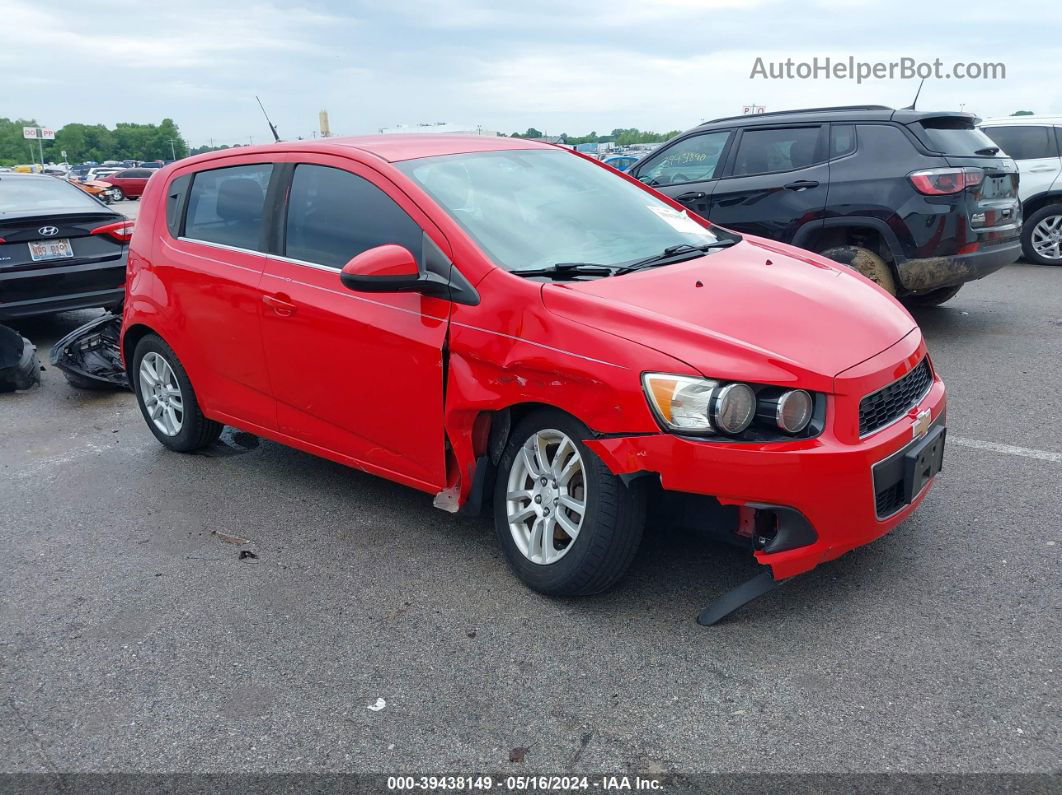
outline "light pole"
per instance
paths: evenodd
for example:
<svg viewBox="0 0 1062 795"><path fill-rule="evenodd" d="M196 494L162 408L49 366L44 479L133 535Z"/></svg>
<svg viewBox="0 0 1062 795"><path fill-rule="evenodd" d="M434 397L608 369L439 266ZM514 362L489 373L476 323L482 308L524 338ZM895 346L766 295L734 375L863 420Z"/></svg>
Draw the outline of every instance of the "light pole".
<svg viewBox="0 0 1062 795"><path fill-rule="evenodd" d="M175 148L174 143L174 139L170 138L172 139L169 139L169 143L171 144L171 154L173 158L173 160L176 160Z"/></svg>

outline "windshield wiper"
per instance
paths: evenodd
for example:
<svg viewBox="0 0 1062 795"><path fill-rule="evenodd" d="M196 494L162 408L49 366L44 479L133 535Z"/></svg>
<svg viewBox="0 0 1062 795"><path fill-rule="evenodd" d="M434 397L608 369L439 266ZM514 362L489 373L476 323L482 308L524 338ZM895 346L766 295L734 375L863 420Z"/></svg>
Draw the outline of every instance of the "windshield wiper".
<svg viewBox="0 0 1062 795"><path fill-rule="evenodd" d="M974 155L990 156L994 155L1000 151L999 147L985 147L974 151Z"/></svg>
<svg viewBox="0 0 1062 795"><path fill-rule="evenodd" d="M598 263L582 262L562 262L540 268L512 271L515 275L524 276L554 276L558 277L591 276L611 276L618 270L613 266L609 266Z"/></svg>
<svg viewBox="0 0 1062 795"><path fill-rule="evenodd" d="M719 248L725 248L736 244L739 240L729 239L721 239L711 243L700 245L695 245L684 243L673 245L666 248L660 253L631 263L616 270L614 274L619 275L644 268L660 265L670 264L699 256L708 251Z"/></svg>

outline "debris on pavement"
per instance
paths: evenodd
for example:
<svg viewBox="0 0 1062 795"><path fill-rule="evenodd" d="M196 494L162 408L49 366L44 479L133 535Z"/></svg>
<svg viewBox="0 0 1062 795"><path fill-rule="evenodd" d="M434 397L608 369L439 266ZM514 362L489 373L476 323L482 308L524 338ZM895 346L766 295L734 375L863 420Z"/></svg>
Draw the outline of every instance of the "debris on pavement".
<svg viewBox="0 0 1062 795"><path fill-rule="evenodd" d="M241 561L256 563L258 560L258 555L250 550L242 550L239 552L238 559Z"/></svg>
<svg viewBox="0 0 1062 795"><path fill-rule="evenodd" d="M523 763L529 748L527 747L515 747L510 752L509 757L509 761L513 763Z"/></svg>
<svg viewBox="0 0 1062 795"><path fill-rule="evenodd" d="M131 389L121 357L119 343L122 317L109 312L77 328L58 341L51 349L50 362L63 371L68 382L74 387L84 389Z"/></svg>
<svg viewBox="0 0 1062 795"><path fill-rule="evenodd" d="M374 703L367 706L367 708L372 711L377 712L382 710L386 707L386 703L385 699L378 697Z"/></svg>
<svg viewBox="0 0 1062 795"><path fill-rule="evenodd" d="M39 384L41 366L37 356L35 346L18 332L6 326L0 325L0 393L28 389L35 384Z"/></svg>
<svg viewBox="0 0 1062 795"><path fill-rule="evenodd" d="M250 539L226 533L216 530L212 530L211 534L220 540L230 544L243 546L250 543Z"/></svg>

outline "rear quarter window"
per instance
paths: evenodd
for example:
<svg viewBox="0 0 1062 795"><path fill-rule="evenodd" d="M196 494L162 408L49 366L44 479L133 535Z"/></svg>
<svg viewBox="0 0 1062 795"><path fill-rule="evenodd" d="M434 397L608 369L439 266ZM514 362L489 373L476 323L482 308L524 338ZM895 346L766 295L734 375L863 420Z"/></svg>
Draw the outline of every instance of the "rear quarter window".
<svg viewBox="0 0 1062 795"><path fill-rule="evenodd" d="M166 215L167 225L170 235L175 238L180 236L180 227L189 185L191 181L191 175L184 175L172 180L166 195Z"/></svg>

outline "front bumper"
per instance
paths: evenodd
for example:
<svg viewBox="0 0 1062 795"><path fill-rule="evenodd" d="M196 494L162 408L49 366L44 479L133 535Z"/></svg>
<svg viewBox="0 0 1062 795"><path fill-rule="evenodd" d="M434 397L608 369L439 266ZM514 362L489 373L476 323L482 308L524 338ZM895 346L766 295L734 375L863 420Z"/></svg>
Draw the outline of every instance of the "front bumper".
<svg viewBox="0 0 1062 795"><path fill-rule="evenodd" d="M907 290L913 292L924 292L957 285L982 278L1017 260L1021 254L1020 238L1015 238L1009 241L981 249L971 253L937 257L906 260L897 264L897 271L901 285Z"/></svg>
<svg viewBox="0 0 1062 795"><path fill-rule="evenodd" d="M837 377L837 392L829 397L827 429L817 438L780 443L760 444L710 442L667 434L592 439L585 442L615 474L657 473L664 490L712 496L724 504L754 507L779 505L796 511L810 523L815 537L809 544L777 552L755 550L757 561L770 567L775 580L790 578L882 536L912 514L932 487L932 480L909 503L882 519L877 514L873 467L912 443L913 414L929 409L933 424L943 423L946 406L945 387L936 375L928 392L906 416L861 440L848 423L837 420L857 411L860 398L895 378L896 352L881 354L892 364L866 363L853 369L851 378ZM905 357L909 366L924 356L924 344Z"/></svg>
<svg viewBox="0 0 1062 795"><path fill-rule="evenodd" d="M43 268L0 270L0 320L78 309L101 307L119 303L123 300L127 255L123 250L122 256L110 259Z"/></svg>

